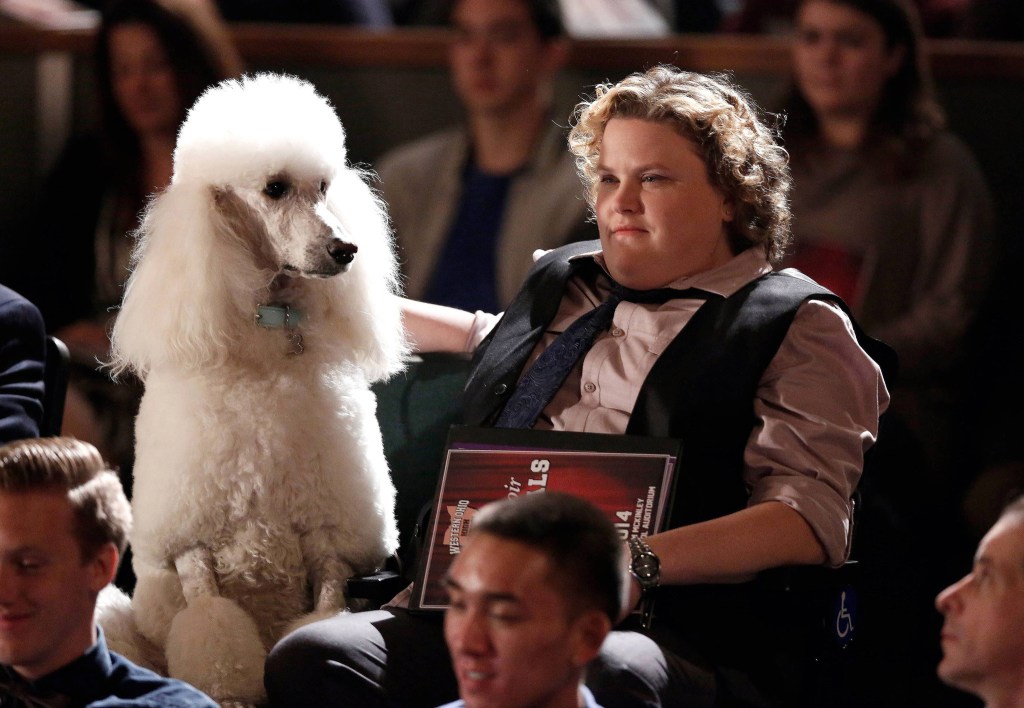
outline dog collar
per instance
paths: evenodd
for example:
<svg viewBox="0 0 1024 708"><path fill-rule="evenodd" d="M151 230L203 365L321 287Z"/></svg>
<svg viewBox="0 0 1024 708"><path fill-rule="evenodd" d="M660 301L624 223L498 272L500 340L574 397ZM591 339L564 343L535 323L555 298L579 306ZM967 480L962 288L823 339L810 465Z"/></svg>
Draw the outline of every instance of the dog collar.
<svg viewBox="0 0 1024 708"><path fill-rule="evenodd" d="M304 316L302 312L287 305L258 305L255 317L255 324L260 327L272 329L278 328L285 329L295 329L300 325Z"/></svg>
<svg viewBox="0 0 1024 708"><path fill-rule="evenodd" d="M302 312L294 309L287 305L258 305L255 316L255 324L260 327L271 329L282 329L288 331L297 329L304 316ZM302 334L298 332L287 334L291 348L288 353L293 356L303 353L304 347Z"/></svg>

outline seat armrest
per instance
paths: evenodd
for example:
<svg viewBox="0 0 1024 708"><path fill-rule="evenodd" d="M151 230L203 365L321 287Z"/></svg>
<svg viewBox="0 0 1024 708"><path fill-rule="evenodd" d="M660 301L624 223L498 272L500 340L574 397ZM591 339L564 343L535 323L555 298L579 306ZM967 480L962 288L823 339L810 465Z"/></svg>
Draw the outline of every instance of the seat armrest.
<svg viewBox="0 0 1024 708"><path fill-rule="evenodd" d="M383 570L373 574L361 576L354 576L348 579L347 583L346 596L351 599L362 599L369 600L372 606L378 607L399 593L408 583L398 572L390 570Z"/></svg>

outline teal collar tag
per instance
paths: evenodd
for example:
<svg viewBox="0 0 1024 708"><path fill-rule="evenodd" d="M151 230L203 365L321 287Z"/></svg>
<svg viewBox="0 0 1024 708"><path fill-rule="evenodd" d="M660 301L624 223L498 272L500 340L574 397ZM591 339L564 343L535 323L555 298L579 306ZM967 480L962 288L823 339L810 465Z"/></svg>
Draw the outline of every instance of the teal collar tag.
<svg viewBox="0 0 1024 708"><path fill-rule="evenodd" d="M304 317L302 312L287 305L258 305L255 317L255 324L260 327L271 329L296 329L301 323Z"/></svg>

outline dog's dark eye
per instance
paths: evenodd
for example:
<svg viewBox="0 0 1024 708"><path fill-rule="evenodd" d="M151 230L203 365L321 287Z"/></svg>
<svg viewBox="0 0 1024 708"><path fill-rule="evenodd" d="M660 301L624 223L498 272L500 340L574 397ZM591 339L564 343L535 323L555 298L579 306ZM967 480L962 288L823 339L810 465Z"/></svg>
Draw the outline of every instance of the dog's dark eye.
<svg viewBox="0 0 1024 708"><path fill-rule="evenodd" d="M279 199L287 193L288 189L288 183L281 181L272 181L267 184L264 189L264 193L272 199Z"/></svg>
<svg viewBox="0 0 1024 708"><path fill-rule="evenodd" d="M325 195L328 187L328 185L326 181L321 181L319 186L319 190L322 195Z"/></svg>

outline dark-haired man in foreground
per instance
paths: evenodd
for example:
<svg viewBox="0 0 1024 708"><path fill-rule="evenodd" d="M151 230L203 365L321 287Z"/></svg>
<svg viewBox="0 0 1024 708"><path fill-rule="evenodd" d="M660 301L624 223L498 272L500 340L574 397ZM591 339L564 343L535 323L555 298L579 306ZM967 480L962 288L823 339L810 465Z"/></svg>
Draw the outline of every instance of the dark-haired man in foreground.
<svg viewBox="0 0 1024 708"><path fill-rule="evenodd" d="M462 699L443 708L526 708L533 705L549 708L598 708L588 689L581 684L586 665L597 655L608 632L618 619L622 602L624 547L610 521L596 507L577 497L556 493L539 493L486 505L474 518L470 537L451 567L446 582L451 602L445 617L445 635Z"/></svg>

